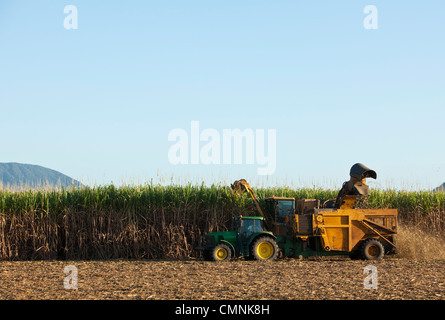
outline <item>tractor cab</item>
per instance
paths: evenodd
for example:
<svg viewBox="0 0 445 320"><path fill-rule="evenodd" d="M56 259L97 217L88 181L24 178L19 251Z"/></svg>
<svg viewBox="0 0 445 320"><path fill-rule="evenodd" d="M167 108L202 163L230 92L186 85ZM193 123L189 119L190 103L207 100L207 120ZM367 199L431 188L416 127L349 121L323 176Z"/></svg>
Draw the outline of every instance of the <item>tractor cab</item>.
<svg viewBox="0 0 445 320"><path fill-rule="evenodd" d="M232 230L236 230L238 235L243 243L244 242L251 237L252 234L261 232L266 231L264 223L264 219L261 217L257 217L237 216L232 219Z"/></svg>

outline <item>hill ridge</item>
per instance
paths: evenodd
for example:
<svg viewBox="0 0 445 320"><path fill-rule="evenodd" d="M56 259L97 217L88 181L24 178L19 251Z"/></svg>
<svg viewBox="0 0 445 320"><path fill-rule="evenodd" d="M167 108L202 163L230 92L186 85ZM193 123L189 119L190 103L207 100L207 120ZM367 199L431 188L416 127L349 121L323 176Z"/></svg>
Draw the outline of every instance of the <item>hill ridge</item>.
<svg viewBox="0 0 445 320"><path fill-rule="evenodd" d="M0 188L29 188L33 189L45 187L53 188L68 187L82 187L82 184L78 181L56 170L33 164L26 164L14 162L4 162L0 164Z"/></svg>

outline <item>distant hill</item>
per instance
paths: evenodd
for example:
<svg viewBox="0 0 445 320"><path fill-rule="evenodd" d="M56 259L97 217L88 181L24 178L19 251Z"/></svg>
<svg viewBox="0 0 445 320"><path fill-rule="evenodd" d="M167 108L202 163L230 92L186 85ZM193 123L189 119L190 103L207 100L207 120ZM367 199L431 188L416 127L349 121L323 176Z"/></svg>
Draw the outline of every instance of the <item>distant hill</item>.
<svg viewBox="0 0 445 320"><path fill-rule="evenodd" d="M82 187L81 183L57 171L36 165L13 163L0 163L0 188L22 188L20 187L31 188L48 187L50 188L73 187Z"/></svg>
<svg viewBox="0 0 445 320"><path fill-rule="evenodd" d="M443 183L443 184L433 190L433 192L444 191L445 191L445 183Z"/></svg>

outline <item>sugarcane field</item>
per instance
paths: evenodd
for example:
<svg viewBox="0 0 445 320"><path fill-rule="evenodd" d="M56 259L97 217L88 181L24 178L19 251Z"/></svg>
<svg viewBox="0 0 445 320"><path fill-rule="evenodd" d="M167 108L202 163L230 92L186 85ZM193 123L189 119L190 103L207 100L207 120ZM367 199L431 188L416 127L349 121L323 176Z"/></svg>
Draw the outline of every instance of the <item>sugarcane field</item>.
<svg viewBox="0 0 445 320"><path fill-rule="evenodd" d="M443 299L445 278L441 269L445 258L443 194L370 190L367 201L358 201L357 206L364 209L343 209L343 215L347 215L349 210L381 214L378 208L397 208L397 232L387 235L396 246L396 252L366 259L352 254L348 248L335 248L335 241L330 251L322 248L323 241L317 241L318 252L309 240L306 249L298 247L303 241L287 244L289 228L274 228L275 221L267 222L274 232L257 229L253 235L274 236L280 247L278 256L251 256L249 252L230 252L230 260L223 256L208 257L202 249L204 238L217 233L222 243L230 244L221 237L225 235L235 248L241 239L230 239L234 221L240 221L240 213L250 222L264 222L258 211L270 201L269 195L274 194L274 202L311 198L310 204L339 196L336 190L275 188L258 189L255 193L245 180L228 186L152 186L116 188L112 186L106 187L53 191L0 192L2 217L0 223L1 282L0 297L6 299L273 299ZM311 213L291 213L293 219L307 215L316 220L318 215L325 213L324 221L339 209L318 209L311 207ZM303 229L294 236L316 240L323 239L313 231L328 225L311 225L312 237ZM382 240L384 228L363 236ZM333 201L324 201L325 206L332 206ZM280 240L274 235L280 235L286 240ZM289 252L285 244L293 247Z"/></svg>

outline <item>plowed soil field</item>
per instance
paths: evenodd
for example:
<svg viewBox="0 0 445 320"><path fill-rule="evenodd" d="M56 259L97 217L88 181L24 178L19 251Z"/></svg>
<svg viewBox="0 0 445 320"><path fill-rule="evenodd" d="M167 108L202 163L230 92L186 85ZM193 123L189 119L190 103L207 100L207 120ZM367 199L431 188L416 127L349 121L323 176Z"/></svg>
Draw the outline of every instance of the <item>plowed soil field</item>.
<svg viewBox="0 0 445 320"><path fill-rule="evenodd" d="M384 299L389 300L412 299L445 300L445 261L437 260L414 261L406 259L386 257L380 261L351 260L347 258L312 258L300 260L292 259L282 259L277 261L265 262L238 260L220 263L197 260L175 261L122 261L22 261L0 262L0 299L51 300L115 299L122 300L168 299L207 300L232 299L305 300L323 299L336 300ZM73 282L66 277L76 278L76 274L72 270L77 270L77 290L72 288ZM364 270L369 264L374 267L374 278Z"/></svg>

